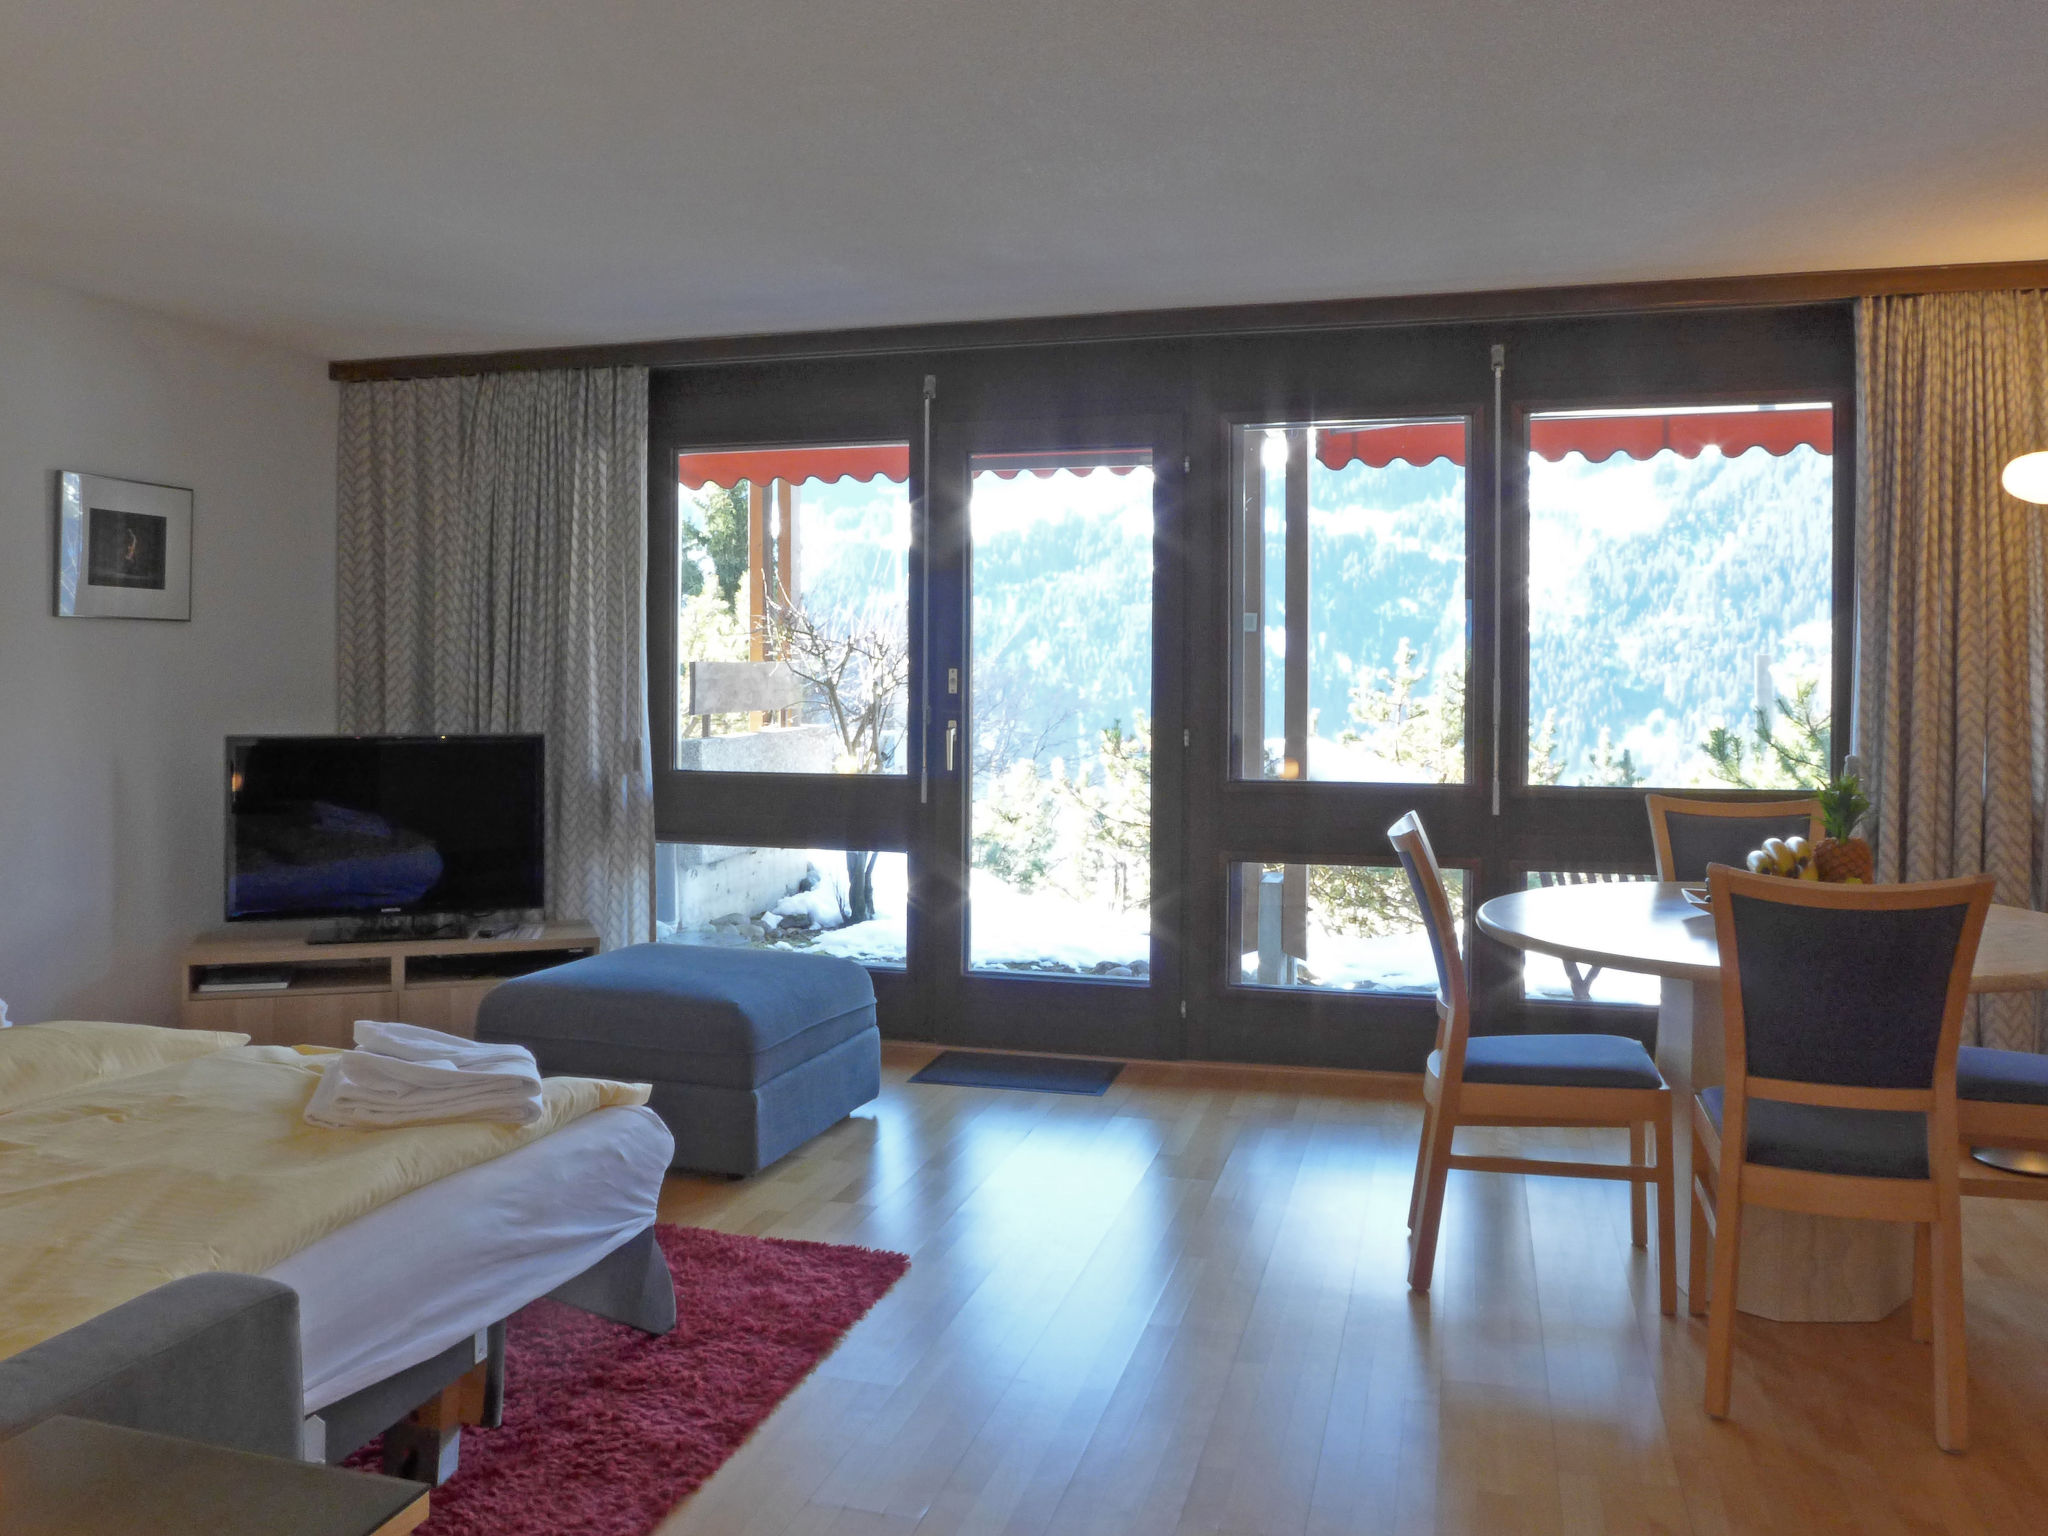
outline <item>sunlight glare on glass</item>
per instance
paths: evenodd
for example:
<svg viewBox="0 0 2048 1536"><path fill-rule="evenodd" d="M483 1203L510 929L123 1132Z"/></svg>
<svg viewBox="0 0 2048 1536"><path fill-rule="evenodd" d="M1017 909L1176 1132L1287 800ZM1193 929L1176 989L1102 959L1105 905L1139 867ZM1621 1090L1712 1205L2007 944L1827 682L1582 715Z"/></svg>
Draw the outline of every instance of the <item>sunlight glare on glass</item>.
<svg viewBox="0 0 2048 1536"><path fill-rule="evenodd" d="M1288 444L1284 430L1270 427L1265 433L1260 452L1262 467L1271 472L1277 473L1285 470L1288 459Z"/></svg>

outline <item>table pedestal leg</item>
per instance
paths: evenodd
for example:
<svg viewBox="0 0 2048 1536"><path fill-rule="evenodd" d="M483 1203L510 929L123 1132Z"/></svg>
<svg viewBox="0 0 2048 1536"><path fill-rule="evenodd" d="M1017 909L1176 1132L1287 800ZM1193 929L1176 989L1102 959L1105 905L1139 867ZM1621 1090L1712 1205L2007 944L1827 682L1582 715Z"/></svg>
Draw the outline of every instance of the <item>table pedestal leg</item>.
<svg viewBox="0 0 2048 1536"><path fill-rule="evenodd" d="M1889 1315L1912 1297L1913 1231L1909 1225L1817 1217L1750 1206L1745 1213L1737 1307L1742 1311L1778 1321L1874 1321ZM1666 979L1662 982L1656 1060L1673 1094L1676 1257L1681 1287L1687 1282L1690 1223L1693 1094L1723 1081L1725 1064L1719 983Z"/></svg>

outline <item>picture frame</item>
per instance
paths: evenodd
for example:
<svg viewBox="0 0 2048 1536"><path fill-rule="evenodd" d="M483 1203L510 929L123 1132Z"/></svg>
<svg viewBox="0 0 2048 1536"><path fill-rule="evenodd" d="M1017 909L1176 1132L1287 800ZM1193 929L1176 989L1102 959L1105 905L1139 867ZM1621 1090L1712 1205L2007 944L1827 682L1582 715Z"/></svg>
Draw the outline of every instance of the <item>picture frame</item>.
<svg viewBox="0 0 2048 1536"><path fill-rule="evenodd" d="M58 472L54 612L59 617L190 621L192 489L66 470Z"/></svg>

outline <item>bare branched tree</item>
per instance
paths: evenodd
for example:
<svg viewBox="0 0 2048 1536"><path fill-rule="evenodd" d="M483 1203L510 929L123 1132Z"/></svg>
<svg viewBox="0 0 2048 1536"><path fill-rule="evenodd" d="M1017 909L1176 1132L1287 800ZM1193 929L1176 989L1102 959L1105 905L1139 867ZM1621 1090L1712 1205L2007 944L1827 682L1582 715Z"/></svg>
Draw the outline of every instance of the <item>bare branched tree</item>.
<svg viewBox="0 0 2048 1536"><path fill-rule="evenodd" d="M901 610L892 605L849 625L821 619L791 598L778 581L762 625L766 648L815 691L840 740L839 772L876 773L885 767L900 692L907 688L909 669L907 627ZM849 850L846 855L849 880L848 923L869 921L874 918L873 871L879 852Z"/></svg>

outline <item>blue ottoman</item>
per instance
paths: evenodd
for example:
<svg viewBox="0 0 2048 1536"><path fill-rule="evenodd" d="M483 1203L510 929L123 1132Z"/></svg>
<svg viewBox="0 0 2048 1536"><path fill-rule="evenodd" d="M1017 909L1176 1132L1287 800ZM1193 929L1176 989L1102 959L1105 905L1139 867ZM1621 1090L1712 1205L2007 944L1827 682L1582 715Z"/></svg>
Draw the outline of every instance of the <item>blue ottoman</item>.
<svg viewBox="0 0 2048 1536"><path fill-rule="evenodd" d="M477 1014L477 1039L521 1044L532 1050L543 1072L652 1083L651 1105L676 1138L673 1167L745 1175L768 1165L879 1095L879 1036L872 983L863 966L840 958L786 951L645 944L614 950L503 983L486 995Z"/></svg>

